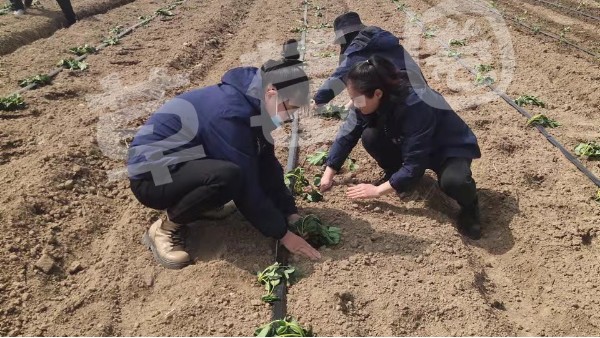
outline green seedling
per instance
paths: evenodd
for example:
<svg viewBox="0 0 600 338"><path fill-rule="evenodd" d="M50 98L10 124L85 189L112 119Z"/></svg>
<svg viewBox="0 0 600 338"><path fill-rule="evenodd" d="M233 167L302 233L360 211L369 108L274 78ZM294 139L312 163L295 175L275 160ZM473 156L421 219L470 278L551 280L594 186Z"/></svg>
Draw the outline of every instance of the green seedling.
<svg viewBox="0 0 600 338"><path fill-rule="evenodd" d="M39 74L19 81L19 86L22 87L26 87L33 84L37 87L41 87L47 85L51 83L51 79L48 75L44 74Z"/></svg>
<svg viewBox="0 0 600 338"><path fill-rule="evenodd" d="M71 48L70 47L69 52L78 56L84 55L87 54L93 54L97 52L97 49L93 46L91 46L87 44L83 45L85 46L80 46Z"/></svg>
<svg viewBox="0 0 600 338"><path fill-rule="evenodd" d="M269 303L279 300L277 296L273 294L275 287L285 282L288 287L296 281L296 269L291 266L282 266L277 262L257 274L257 281L266 288L267 293L261 297L262 301Z"/></svg>
<svg viewBox="0 0 600 338"><path fill-rule="evenodd" d="M543 114L537 114L528 120L526 124L528 126L534 126L539 125L545 127L551 128L555 128L561 126L559 125L561 124L554 120L549 118Z"/></svg>
<svg viewBox="0 0 600 338"><path fill-rule="evenodd" d="M318 54L318 56L324 58L333 57L337 55L337 53L336 52L326 51L328 52L323 52Z"/></svg>
<svg viewBox="0 0 600 338"><path fill-rule="evenodd" d="M168 7L166 8L161 8L157 10L156 10L155 14L161 16L167 17L171 17L175 15L172 11L171 13L171 9L175 8L174 7L172 8Z"/></svg>
<svg viewBox="0 0 600 338"><path fill-rule="evenodd" d="M341 229L324 223L316 215L308 215L289 226L290 230L304 239L314 247L318 248L322 246L331 246L339 244L341 236Z"/></svg>
<svg viewBox="0 0 600 338"><path fill-rule="evenodd" d="M593 197L593 200L599 203L600 203L600 189L598 189L596 193Z"/></svg>
<svg viewBox="0 0 600 338"><path fill-rule="evenodd" d="M109 32L110 35L115 36L121 34L124 28L123 26L119 25L110 29Z"/></svg>
<svg viewBox="0 0 600 338"><path fill-rule="evenodd" d="M307 26L303 25L302 26L296 27L291 29L290 31L293 33L299 33L303 32L307 30Z"/></svg>
<svg viewBox="0 0 600 338"><path fill-rule="evenodd" d="M532 27L532 31L536 34L540 33L541 29L541 26L537 25L535 25Z"/></svg>
<svg viewBox="0 0 600 338"><path fill-rule="evenodd" d="M344 119L348 116L349 110L344 106L337 105L333 104L327 104L327 105L319 109L318 114L320 117L327 118L340 119Z"/></svg>
<svg viewBox="0 0 600 338"><path fill-rule="evenodd" d="M61 59L57 65L66 69L73 70L79 70L83 71L87 69L88 69L88 67L87 63L70 58L68 59Z"/></svg>
<svg viewBox="0 0 600 338"><path fill-rule="evenodd" d="M567 32L568 34L571 30L572 29L568 26L567 26L563 28L560 33L560 39L563 40L565 39Z"/></svg>
<svg viewBox="0 0 600 338"><path fill-rule="evenodd" d="M402 11L406 9L407 5L403 2L399 0L392 0L392 1L395 5L396 3L397 9Z"/></svg>
<svg viewBox="0 0 600 338"><path fill-rule="evenodd" d="M463 54L457 51L451 50L449 50L447 54L448 57L461 57L462 55Z"/></svg>
<svg viewBox="0 0 600 338"><path fill-rule="evenodd" d="M312 165L319 166L323 165L326 162L328 154L328 151L319 151L308 157L307 158L308 163Z"/></svg>
<svg viewBox="0 0 600 338"><path fill-rule="evenodd" d="M254 331L254 336L259 337L313 337L314 335L311 326L307 329L303 328L299 323L290 317L287 317L283 320L276 320L269 323L261 326Z"/></svg>
<svg viewBox="0 0 600 338"><path fill-rule="evenodd" d="M462 40L454 39L450 39L449 41L449 45L453 47L457 47L466 46L466 39L460 39Z"/></svg>
<svg viewBox="0 0 600 338"><path fill-rule="evenodd" d="M120 43L120 39L119 38L115 36L110 36L112 37L108 37L102 41L105 43L109 46L118 45Z"/></svg>
<svg viewBox="0 0 600 338"><path fill-rule="evenodd" d="M546 104L537 97L536 96L528 95L522 95L513 101L517 104L522 107L526 105L536 106L544 108L546 107Z"/></svg>
<svg viewBox="0 0 600 338"><path fill-rule="evenodd" d="M589 159L600 159L600 144L595 142L590 142L586 143L580 143L575 149L575 153L580 156L586 157Z"/></svg>
<svg viewBox="0 0 600 338"><path fill-rule="evenodd" d="M305 169L298 167L284 175L284 182L286 186L290 187L294 194L300 196L310 202L318 202L322 200L323 196L316 187L311 185L309 181L304 175Z"/></svg>
<svg viewBox="0 0 600 338"><path fill-rule="evenodd" d="M9 12L13 10L12 5L9 3L6 4L1 6L0 9L0 15L4 15L9 13Z"/></svg>
<svg viewBox="0 0 600 338"><path fill-rule="evenodd" d="M427 39L431 38L436 36L435 29L431 28L427 28L423 33L423 37Z"/></svg>
<svg viewBox="0 0 600 338"><path fill-rule="evenodd" d="M477 72L482 73L487 73L493 70L495 68L491 65L487 64L479 64L481 65L477 65L475 69L476 69Z"/></svg>
<svg viewBox="0 0 600 338"><path fill-rule="evenodd" d="M478 85L490 85L494 83L495 81L491 76L482 74L478 72L475 81L475 83Z"/></svg>
<svg viewBox="0 0 600 338"><path fill-rule="evenodd" d="M0 98L0 111L13 111L23 109L27 106L26 105L21 95L17 94L14 94L9 96Z"/></svg>
<svg viewBox="0 0 600 338"><path fill-rule="evenodd" d="M312 26L309 28L317 29L321 29L332 28L333 26L331 24L327 23L320 23L322 24Z"/></svg>
<svg viewBox="0 0 600 338"><path fill-rule="evenodd" d="M348 170L352 172L356 171L359 167L357 163L356 165L356 160L354 159L348 158L345 163Z"/></svg>

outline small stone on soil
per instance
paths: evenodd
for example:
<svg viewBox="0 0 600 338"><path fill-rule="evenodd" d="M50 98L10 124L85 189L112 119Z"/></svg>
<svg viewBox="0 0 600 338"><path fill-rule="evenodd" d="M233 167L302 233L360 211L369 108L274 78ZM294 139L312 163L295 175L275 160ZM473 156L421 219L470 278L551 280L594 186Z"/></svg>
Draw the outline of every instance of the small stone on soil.
<svg viewBox="0 0 600 338"><path fill-rule="evenodd" d="M53 267L54 267L55 263L54 261L49 255L43 254L40 258L35 264L35 267L39 269L43 272L47 274L49 274Z"/></svg>

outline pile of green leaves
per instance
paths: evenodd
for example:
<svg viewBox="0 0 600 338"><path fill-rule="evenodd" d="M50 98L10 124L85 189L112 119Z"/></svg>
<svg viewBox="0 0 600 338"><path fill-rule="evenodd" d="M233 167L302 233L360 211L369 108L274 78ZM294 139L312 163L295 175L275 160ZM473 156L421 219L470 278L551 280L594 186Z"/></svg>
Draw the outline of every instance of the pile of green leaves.
<svg viewBox="0 0 600 338"><path fill-rule="evenodd" d="M293 192L295 194L302 197L310 202L318 202L322 200L323 196L317 188L320 183L321 175L316 175L312 185L305 176L305 171L302 167L298 167L293 170L289 172L284 175L284 182Z"/></svg>
<svg viewBox="0 0 600 338"><path fill-rule="evenodd" d="M83 71L87 69L88 67L87 63L70 58L68 59L61 59L57 65L66 69L73 70L79 70Z"/></svg>
<svg viewBox="0 0 600 338"><path fill-rule="evenodd" d="M600 159L600 144L595 142L590 142L586 143L581 143L575 148L575 152L577 155L586 157L589 159Z"/></svg>
<svg viewBox="0 0 600 338"><path fill-rule="evenodd" d="M283 266L276 262L276 263L266 268L257 274L257 281L266 288L267 293L261 297L262 301L269 303L279 300L279 299L274 293L275 287L283 282L285 282L288 287L297 280L296 269L291 266Z"/></svg>
<svg viewBox="0 0 600 338"><path fill-rule="evenodd" d="M261 326L255 331L254 336L261 337L313 337L314 335L310 326L308 329L303 328L299 323L290 317L287 317L283 320L276 320L269 323Z"/></svg>
<svg viewBox="0 0 600 338"><path fill-rule="evenodd" d="M34 83L37 87L41 87L47 85L51 83L51 79L48 75L44 74L39 74L19 81L19 86L22 87L26 87Z"/></svg>
<svg viewBox="0 0 600 338"><path fill-rule="evenodd" d="M84 55L87 54L93 54L97 52L97 49L93 46L91 46L87 44L83 45L85 46L81 46L70 48L69 51L70 52L78 56Z"/></svg>
<svg viewBox="0 0 600 338"><path fill-rule="evenodd" d="M517 104L522 107L525 105L529 105L536 106L544 108L546 107L546 104L537 97L536 96L528 95L522 95L513 101Z"/></svg>
<svg viewBox="0 0 600 338"><path fill-rule="evenodd" d="M321 107L318 111L318 116L325 118L341 119L345 119L349 113L348 109L344 106L337 105L333 104L328 104L323 107Z"/></svg>
<svg viewBox="0 0 600 338"><path fill-rule="evenodd" d="M459 39L461 40L455 39L450 39L449 41L449 45L455 47L467 46L466 45L466 39Z"/></svg>
<svg viewBox="0 0 600 338"><path fill-rule="evenodd" d="M18 94L14 94L6 97L1 97L0 100L0 111L13 111L21 109L25 109L26 105L22 97Z"/></svg>
<svg viewBox="0 0 600 338"><path fill-rule="evenodd" d="M322 246L331 246L339 244L341 236L341 229L337 227L334 227L324 223L316 215L308 215L289 226L290 230L300 236L315 248L318 248Z"/></svg>
<svg viewBox="0 0 600 338"><path fill-rule="evenodd" d="M549 118L543 114L537 114L528 120L526 125L528 126L532 126L539 125L544 127L553 128L560 126L560 125L561 124L554 120Z"/></svg>

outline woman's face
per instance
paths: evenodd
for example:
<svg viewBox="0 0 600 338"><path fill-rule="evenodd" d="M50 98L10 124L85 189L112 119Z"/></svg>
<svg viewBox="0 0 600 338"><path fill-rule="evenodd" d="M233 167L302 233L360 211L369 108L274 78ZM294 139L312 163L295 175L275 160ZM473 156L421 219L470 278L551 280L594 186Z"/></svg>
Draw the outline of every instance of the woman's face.
<svg viewBox="0 0 600 338"><path fill-rule="evenodd" d="M373 97L369 98L365 95L358 92L353 86L351 81L349 81L347 89L354 106L360 110L362 114L367 115L374 113L378 109L383 95L383 91L379 89L375 90Z"/></svg>
<svg viewBox="0 0 600 338"><path fill-rule="evenodd" d="M288 121L292 117L294 113L300 106L296 104L289 99L283 99L279 97L277 90L274 86L268 85L265 92L265 107L269 115L272 117L278 116L282 121Z"/></svg>

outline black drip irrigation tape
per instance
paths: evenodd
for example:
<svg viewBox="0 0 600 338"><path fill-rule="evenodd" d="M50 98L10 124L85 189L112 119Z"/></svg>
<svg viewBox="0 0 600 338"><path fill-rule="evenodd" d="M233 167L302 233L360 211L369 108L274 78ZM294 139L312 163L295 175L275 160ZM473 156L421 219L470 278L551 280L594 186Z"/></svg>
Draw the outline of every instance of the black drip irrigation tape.
<svg viewBox="0 0 600 338"><path fill-rule="evenodd" d="M568 160L573 164L587 177L597 186L600 187L600 179L591 172L572 154L542 126L536 125L537 130L554 146L559 149ZM491 84L486 84L486 86L522 115L528 119L531 119L532 115L522 107L518 105L506 94ZM416 23L424 33L427 29L423 23L418 19L416 15L409 13L404 6L397 6L398 9L404 12L411 21ZM455 61L472 74L476 75L477 71L464 62L459 56L454 56ZM436 37L436 39L441 46L448 51L451 50L450 46L440 39Z"/></svg>
<svg viewBox="0 0 600 338"><path fill-rule="evenodd" d="M600 17L597 17L578 10L573 9L562 5L558 3L555 3L543 0L533 0L535 1L550 5L559 8L572 12L576 13L582 16L599 21L600 21Z"/></svg>
<svg viewBox="0 0 600 338"><path fill-rule="evenodd" d="M495 10L474 0L470 0L468 1L479 7L485 9L491 13L502 18L509 20L532 31L535 34L541 34L566 44L570 46L594 57L597 59L600 59L600 55L586 48L579 46L579 45L551 32L548 32L535 27L524 23L517 18L504 14L497 10Z"/></svg>
<svg viewBox="0 0 600 338"><path fill-rule="evenodd" d="M121 32L114 37L120 39L127 35L128 35L138 28L146 25L157 17L162 15L156 13L131 26ZM38 85L34 83L20 89L12 94L10 95L18 95L22 94L27 91L31 90L37 87ZM51 78L55 77L55 76L65 69L61 67L57 67L52 70L48 73L46 75ZM97 53L110 45L104 42L95 47ZM188 0L181 0L173 3L170 8L172 9L185 3ZM74 59L76 61L82 61L86 59L89 54L86 53Z"/></svg>
<svg viewBox="0 0 600 338"><path fill-rule="evenodd" d="M288 159L286 167L286 172L290 172L296 167L298 159L299 141L299 125L300 115L297 110L294 114L294 119L292 125L292 133L290 141ZM286 283L280 283L277 287L276 285L274 292L278 299L272 303L272 320L283 320L287 315L287 287ZM289 258L289 251L278 241L275 242L275 249L276 261L281 265L287 265ZM306 43L306 30L302 31L301 40L299 44L300 60L304 61L305 57ZM303 16L304 26L307 26L308 2L304 0L304 11ZM296 182L291 182L290 190L293 195L293 190L291 187Z"/></svg>

